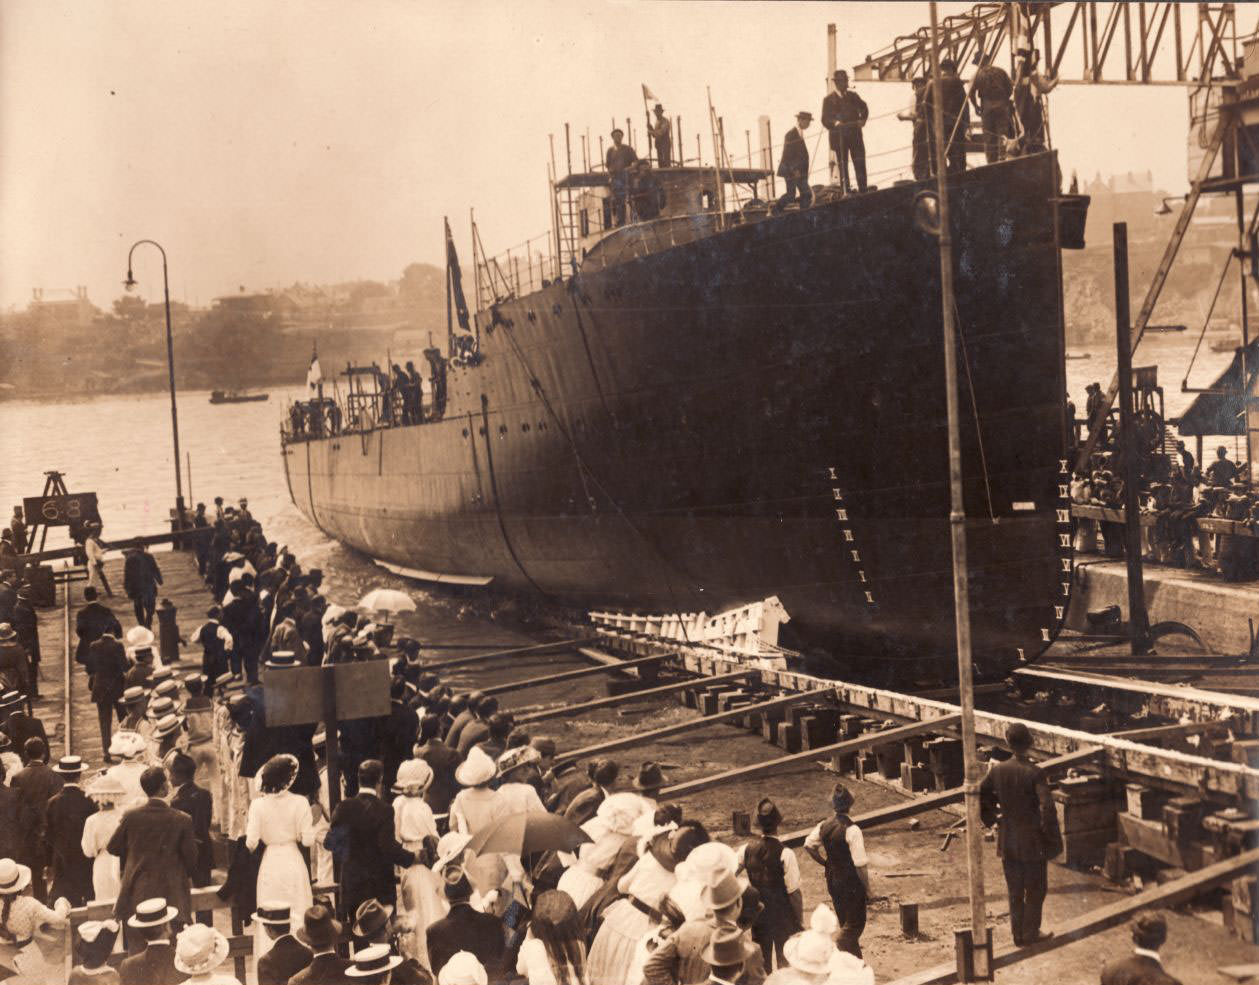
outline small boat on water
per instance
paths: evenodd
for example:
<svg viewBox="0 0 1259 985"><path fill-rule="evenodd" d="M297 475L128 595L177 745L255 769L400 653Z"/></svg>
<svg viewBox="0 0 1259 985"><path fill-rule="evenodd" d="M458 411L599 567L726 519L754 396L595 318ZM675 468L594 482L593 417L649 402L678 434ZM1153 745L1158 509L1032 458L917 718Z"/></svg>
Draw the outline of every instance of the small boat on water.
<svg viewBox="0 0 1259 985"><path fill-rule="evenodd" d="M1146 327L1146 332L1161 333L1168 333L1183 332L1187 330L1187 326L1183 324L1151 324Z"/></svg>
<svg viewBox="0 0 1259 985"><path fill-rule="evenodd" d="M1209 349L1213 352L1232 352L1238 348L1237 340L1233 339L1217 339L1209 342Z"/></svg>
<svg viewBox="0 0 1259 985"><path fill-rule="evenodd" d="M1091 358L1091 353L1085 352L1067 352L1064 357L1068 360L1085 360Z"/></svg>
<svg viewBox="0 0 1259 985"><path fill-rule="evenodd" d="M210 404L223 404L267 401L270 393L251 393L233 390L212 390L209 400Z"/></svg>

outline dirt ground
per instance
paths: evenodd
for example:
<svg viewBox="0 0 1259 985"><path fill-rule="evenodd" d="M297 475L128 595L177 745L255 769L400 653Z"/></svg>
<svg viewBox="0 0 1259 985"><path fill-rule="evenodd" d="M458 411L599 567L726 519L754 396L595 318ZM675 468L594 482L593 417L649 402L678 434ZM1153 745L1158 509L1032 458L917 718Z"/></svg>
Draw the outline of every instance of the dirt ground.
<svg viewBox="0 0 1259 985"><path fill-rule="evenodd" d="M968 919L966 860L963 845L955 838L946 852L940 850L944 830L958 820L955 812L937 811L919 816L916 830L905 820L866 832L874 898L862 945L880 983L953 959L953 931ZM808 826L823 817L835 778L820 758L766 777L733 783L680 799L688 816L700 818L713 834L731 842L733 811L752 811L761 796L772 796L784 815L784 831ZM614 754L628 778L643 760L661 763L671 784L781 755L758 736L721 724ZM1232 937L1223 928L1217 911L1170 913L1170 940L1163 954L1167 971L1188 985L1230 985L1234 980L1217 972L1217 966L1259 961L1259 950ZM532 735L551 735L561 751L695 717L674 698L641 701L526 726ZM998 981L1011 985L1097 983L1103 964L1130 951L1127 927L1120 927L998 973ZM1110 884L1099 875L1051 865L1045 927L1111 902L1128 890ZM398 630L432 642L493 639L509 646L536 641L542 634L476 616L424 621L400 618ZM503 683L585 665L577 655L544 655L473 665L441 674L456 688ZM58 752L64 735L61 686L62 614L60 606L40 612L44 657L43 699L38 705ZM165 553L158 558L167 579L165 587L180 609L179 621L185 634L201 622L208 599L188 555ZM607 677L601 676L503 694L503 706L520 712L562 703L571 705L607 694ZM985 881L988 911L998 947L1010 942L1003 878L993 843L985 843ZM73 689L74 751L97 765L100 755L94 708L87 702L81 673ZM880 784L847 780L856 795L855 814L904 799L902 793ZM821 871L799 850L806 913L828 900ZM918 903L920 934L911 941L900 934L898 903ZM112 602L125 629L134 622L124 598ZM460 651L429 651L434 657L461 655ZM189 652L185 669L194 669L195 659Z"/></svg>

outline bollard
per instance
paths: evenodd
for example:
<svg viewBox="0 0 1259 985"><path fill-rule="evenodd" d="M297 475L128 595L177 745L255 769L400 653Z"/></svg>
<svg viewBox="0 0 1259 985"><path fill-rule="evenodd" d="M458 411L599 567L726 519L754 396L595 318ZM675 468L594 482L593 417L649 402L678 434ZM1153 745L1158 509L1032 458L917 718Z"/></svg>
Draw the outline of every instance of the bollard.
<svg viewBox="0 0 1259 985"><path fill-rule="evenodd" d="M899 914L901 930L904 937L913 939L919 935L918 903L899 903Z"/></svg>

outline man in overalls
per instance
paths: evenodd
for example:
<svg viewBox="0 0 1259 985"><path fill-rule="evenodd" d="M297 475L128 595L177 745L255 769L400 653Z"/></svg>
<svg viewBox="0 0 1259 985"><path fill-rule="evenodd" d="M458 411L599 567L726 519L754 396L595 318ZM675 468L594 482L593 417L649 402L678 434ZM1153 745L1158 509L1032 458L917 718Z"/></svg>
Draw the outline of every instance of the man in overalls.
<svg viewBox="0 0 1259 985"><path fill-rule="evenodd" d="M868 863L861 830L853 823L848 813L854 801L853 794L842 784L837 782L832 794L833 816L817 825L805 839L804 848L811 858L824 867L827 885L841 929L837 944L839 948L862 958L859 940L866 923L866 904L869 890Z"/></svg>

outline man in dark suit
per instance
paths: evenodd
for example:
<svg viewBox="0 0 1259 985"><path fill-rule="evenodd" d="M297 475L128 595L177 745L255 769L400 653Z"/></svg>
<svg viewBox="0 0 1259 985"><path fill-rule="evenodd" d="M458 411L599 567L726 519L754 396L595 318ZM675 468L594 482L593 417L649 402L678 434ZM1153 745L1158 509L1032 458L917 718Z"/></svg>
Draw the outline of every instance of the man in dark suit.
<svg viewBox="0 0 1259 985"><path fill-rule="evenodd" d="M456 748L460 755L465 757L471 748L489 737L490 731L489 721L499 710L499 702L496 696L490 695L481 698L477 703L474 710L474 716L463 728L460 732Z"/></svg>
<svg viewBox="0 0 1259 985"><path fill-rule="evenodd" d="M784 179L786 191L777 201L777 209L781 210L788 204L798 199L800 208L808 208L812 201L812 193L809 183L809 155L804 134L812 119L812 114L806 111L802 111L797 114L797 126L787 132L784 138L781 156L777 174Z"/></svg>
<svg viewBox="0 0 1259 985"><path fill-rule="evenodd" d="M461 761L459 754L439 738L441 719L439 715L427 714L420 719L416 747L416 755L430 766L433 772L433 779L424 796L425 801L435 814L448 813L452 801L460 788L453 773Z"/></svg>
<svg viewBox="0 0 1259 985"><path fill-rule="evenodd" d="M52 879L52 898L65 897L74 907L83 906L93 896L92 861L85 856L82 849L83 831L87 818L98 811L96 805L84 792L79 783L85 768L80 756L65 756L52 768L63 780L62 790L49 799L46 810L46 835Z"/></svg>
<svg viewBox="0 0 1259 985"><path fill-rule="evenodd" d="M341 801L333 811L324 845L342 864L343 884L342 901L346 913L354 914L362 903L373 898L391 907L396 901L396 884L393 871L395 865L406 868L414 864L414 855L402 847L394 837L394 817L391 807L381 799L383 767L379 760L367 759L358 767L358 791L354 796Z"/></svg>
<svg viewBox="0 0 1259 985"><path fill-rule="evenodd" d="M395 928L389 911L373 898L363 903L355 915L355 921L352 929L356 954L373 945L383 945L392 949L395 944ZM389 985L432 985L433 977L414 957L407 957L389 972Z"/></svg>
<svg viewBox="0 0 1259 985"><path fill-rule="evenodd" d="M478 912L470 906L471 886L466 875L460 867L452 865L445 870L445 895L451 907L447 916L429 926L427 936L431 966L440 970L454 954L460 951L468 951L478 959L486 970L488 981L495 982L506 980L505 949L502 923L492 915Z"/></svg>
<svg viewBox="0 0 1259 985"><path fill-rule="evenodd" d="M33 737L41 738L46 744L47 738L45 729L41 721L21 709L25 699L24 691L12 690L0 694L0 718L3 722L0 726L0 732L8 737L14 750L21 756L25 756L25 741Z"/></svg>
<svg viewBox="0 0 1259 985"><path fill-rule="evenodd" d="M138 902L155 897L163 898L176 908L179 918L185 923L189 922L191 906L191 878L197 866L197 849L192 820L187 814L165 803L163 799L168 793L167 777L163 769L152 766L141 775L140 783L143 793L149 798L146 803L125 813L107 847L108 852L120 858L121 882L114 910L115 916L121 919L131 916Z"/></svg>
<svg viewBox="0 0 1259 985"><path fill-rule="evenodd" d="M1012 757L991 767L981 786L981 805L984 823L998 823L998 852L1002 858L1008 893L1011 924L1015 946L1028 946L1051 936L1040 931L1042 908L1047 891L1047 861L1059 853L1062 847L1056 812L1043 770L1031 761L1028 754L1032 746L1032 738L1026 724L1016 722L1007 729L1007 742L1013 753Z"/></svg>
<svg viewBox="0 0 1259 985"><path fill-rule="evenodd" d="M24 755L27 765L12 778L11 785L28 809L24 834L24 853L18 860L31 868L33 890L35 897L44 902L46 894L44 870L48 860L47 831L47 808L50 798L61 790L64 780L47 765L47 745L43 739L32 737L25 740Z"/></svg>
<svg viewBox="0 0 1259 985"><path fill-rule="evenodd" d="M342 926L334 917L331 908L318 900L305 913L302 927L297 930L294 936L311 950L312 957L308 966L294 975L289 980L290 985L353 985L354 979L344 974L351 963L348 959L338 956L335 949L342 935Z"/></svg>
<svg viewBox="0 0 1259 985"><path fill-rule="evenodd" d="M1100 985L1180 985L1180 981L1167 974L1163 968L1158 951L1166 941L1167 929L1165 917L1156 911L1137 914L1132 924L1132 935L1134 943L1134 955L1107 964L1101 974Z"/></svg>
<svg viewBox="0 0 1259 985"><path fill-rule="evenodd" d="M284 985L295 975L310 965L313 952L290 932L290 909L288 904L280 902L260 902L253 919L261 925L272 943L266 953L257 959L257 985Z"/></svg>
<svg viewBox="0 0 1259 985"><path fill-rule="evenodd" d="M119 708L126 689L126 680L129 664L125 649L113 628L106 631L91 643L87 651L85 661L91 697L98 710L98 721L103 750L106 750L105 763L114 761L108 753L112 738L113 719Z"/></svg>
<svg viewBox="0 0 1259 985"><path fill-rule="evenodd" d="M862 131L868 118L868 107L857 93L848 88L848 74L841 68L834 73L835 91L828 93L822 104L822 124L829 132L829 143L840 167L841 186L845 194L850 193L849 158L851 160L858 191L866 191L866 155Z"/></svg>
<svg viewBox="0 0 1259 985"><path fill-rule="evenodd" d="M966 142L968 138L969 120L966 86L958 75L956 63L950 59L944 59L939 62L940 72L938 91L935 79L927 83L923 103L929 128L934 132L934 103L938 97L941 101L946 148L945 163L948 173L960 173L966 169ZM936 146L933 138L929 144L933 165L933 174L938 173L935 164Z"/></svg>
<svg viewBox="0 0 1259 985"><path fill-rule="evenodd" d="M18 641L26 651L30 664L28 695L31 700L38 699L39 666L41 659L38 619L34 606L32 592L29 585L22 585L17 591L17 600L13 610L12 625L17 634Z"/></svg>
<svg viewBox="0 0 1259 985"><path fill-rule="evenodd" d="M243 673L251 684L258 683L258 658L263 639L264 630L256 593L246 585L242 578L230 584L231 600L223 607L222 622L232 637L233 645L230 655L231 671L239 677Z"/></svg>
<svg viewBox="0 0 1259 985"><path fill-rule="evenodd" d="M192 819L197 851L196 865L192 875L192 886L201 887L210 885L213 856L210 832L212 816L212 798L210 793L195 784L196 762L184 752L177 752L171 762L170 775L175 791L170 800L170 806L183 812Z"/></svg>
<svg viewBox="0 0 1259 985"><path fill-rule="evenodd" d="M157 587L162 584L162 576L158 565L141 540L136 539L132 548L125 552L124 573L124 590L133 603L136 621L150 630L157 599Z"/></svg>
<svg viewBox="0 0 1259 985"><path fill-rule="evenodd" d="M619 766L612 760L600 760L592 765L589 772L590 784L587 788L575 796L564 812L564 816L580 826L593 818L604 799L610 795L619 775Z"/></svg>
<svg viewBox="0 0 1259 985"><path fill-rule="evenodd" d="M127 921L127 926L146 944L143 950L123 959L117 970L121 985L174 985L188 978L174 967L174 947L170 938L173 920L178 912L163 897L140 900L135 912Z"/></svg>
<svg viewBox="0 0 1259 985"><path fill-rule="evenodd" d="M75 628L77 640L75 655L76 662L86 666L89 646L107 632L120 639L122 635L121 626L111 609L98 601L98 593L94 587L89 586L84 589L83 595L85 603L76 613Z"/></svg>

